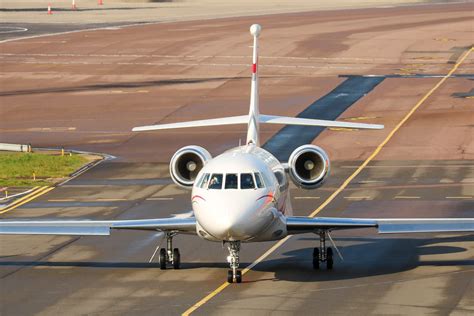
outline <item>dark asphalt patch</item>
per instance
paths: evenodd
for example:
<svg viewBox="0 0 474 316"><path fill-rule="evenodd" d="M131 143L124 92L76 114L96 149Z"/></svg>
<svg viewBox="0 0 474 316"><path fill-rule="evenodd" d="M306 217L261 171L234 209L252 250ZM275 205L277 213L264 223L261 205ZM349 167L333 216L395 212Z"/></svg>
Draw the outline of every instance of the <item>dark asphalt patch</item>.
<svg viewBox="0 0 474 316"><path fill-rule="evenodd" d="M0 29L13 28L25 28L28 30L20 33L0 33L0 41L11 39L19 39L27 37L51 34L56 34L66 32L85 30L92 29L111 27L118 27L132 24L130 23L125 23L105 23L83 24L57 23L46 23L48 24L40 23L0 23ZM141 23L135 23L140 25ZM46 13L46 7L45 10L45 15Z"/></svg>
<svg viewBox="0 0 474 316"><path fill-rule="evenodd" d="M297 116L299 118L321 119L326 120L333 120L337 118L353 104L367 94L386 78L384 77L374 77L353 76L349 77L332 91L315 102ZM283 162L287 161L293 150L302 145L311 143L326 127L290 126L286 126L279 131L269 140L262 147L271 152L278 159Z"/></svg>
<svg viewBox="0 0 474 316"><path fill-rule="evenodd" d="M345 77L349 78L354 77L377 78L421 78L419 79L428 78L442 78L446 76L446 74L411 74L407 75L395 74L392 74L388 75L340 75L340 77ZM474 79L474 74L453 74L449 77L452 78L463 78Z"/></svg>
<svg viewBox="0 0 474 316"><path fill-rule="evenodd" d="M80 185L86 186L91 185L100 185L121 186L142 185L146 186L157 185L168 185L174 183L171 178L157 178L155 179L76 179L71 183L77 186Z"/></svg>

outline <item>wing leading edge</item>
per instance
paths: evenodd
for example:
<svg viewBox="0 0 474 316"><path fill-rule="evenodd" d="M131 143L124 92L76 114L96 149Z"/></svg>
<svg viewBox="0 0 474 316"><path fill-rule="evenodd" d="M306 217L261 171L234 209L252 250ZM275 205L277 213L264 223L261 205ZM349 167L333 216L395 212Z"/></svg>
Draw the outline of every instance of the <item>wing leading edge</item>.
<svg viewBox="0 0 474 316"><path fill-rule="evenodd" d="M372 227L377 228L379 233L424 233L447 232L474 232L474 218L424 218L402 219L372 219L350 218L337 218L321 217L317 218L301 217L287 217L287 229L289 234L294 234L318 231L319 230L337 230Z"/></svg>
<svg viewBox="0 0 474 316"><path fill-rule="evenodd" d="M196 221L194 217L175 217L171 218L155 219L131 220L94 221L84 220L68 220L60 221L56 220L46 221L20 221L0 220L0 234L19 234L42 235L110 235L111 230L123 229L136 230L169 231L174 231L182 233L195 233L196 229Z"/></svg>

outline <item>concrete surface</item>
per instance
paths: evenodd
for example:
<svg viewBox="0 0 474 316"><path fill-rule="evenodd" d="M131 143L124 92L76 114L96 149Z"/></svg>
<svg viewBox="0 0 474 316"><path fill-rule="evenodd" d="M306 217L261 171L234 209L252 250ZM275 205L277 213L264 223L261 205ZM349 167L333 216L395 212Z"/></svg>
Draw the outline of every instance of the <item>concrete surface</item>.
<svg viewBox="0 0 474 316"><path fill-rule="evenodd" d="M210 19L228 17L262 15L279 13L302 12L321 10L346 9L376 7L386 7L404 5L415 5L429 3L472 2L472 0L451 1L447 0L442 1L420 0L364 0L360 1L344 0L323 1L301 0L278 0L274 1L266 0L245 0L241 1L231 0L223 1L211 0L159 1L137 1L103 0L103 5L98 5L98 0L75 0L77 10L72 10L72 1L26 0L2 0L0 8L1 21L11 23L76 23L80 24L89 23L135 22L161 22ZM52 5L53 15L46 15L48 3Z"/></svg>
<svg viewBox="0 0 474 316"><path fill-rule="evenodd" d="M245 128L209 128L138 134L130 133L131 126L246 113L248 109L250 58L248 27L256 18L242 18L196 21L82 32L1 44L1 112L0 141L20 142L30 138L35 146L61 146L113 154L120 158L100 165L80 177L23 206L4 214L1 218L90 218L94 219L163 217L190 209L189 193L171 184L166 163L177 148L194 143L205 147L215 154L237 144L245 135ZM291 189L296 215L308 215L326 200L374 150L414 105L455 65L472 44L472 3L415 7L319 12L258 17L264 29L261 41L261 112L293 116L336 95L347 105L338 119L386 124L384 131L354 131L324 130L312 141L328 151L335 167L326 185L314 192ZM311 234L293 237L245 276L243 284L230 286L199 309L195 314L354 314L466 315L474 313L474 242L472 234L447 235L439 234L377 236L372 229L334 233L345 260L336 259L334 271L311 270L311 250L318 243ZM191 236L180 236L175 239L182 252L183 269L160 271L152 255L162 236L138 232L118 232L109 237L1 236L0 241L0 310L2 315L106 314L181 314L225 281L227 252L217 243L206 242ZM474 55L470 55L450 78L426 100L367 167L318 215L357 217L472 217L474 206L474 148L472 136L472 100L458 96L472 89ZM274 243L244 244L242 251L243 266L251 263ZM340 88L367 75L381 76L377 85L365 90L354 88L340 93ZM280 127L263 127L263 142L271 144ZM277 156L287 145L275 148Z"/></svg>

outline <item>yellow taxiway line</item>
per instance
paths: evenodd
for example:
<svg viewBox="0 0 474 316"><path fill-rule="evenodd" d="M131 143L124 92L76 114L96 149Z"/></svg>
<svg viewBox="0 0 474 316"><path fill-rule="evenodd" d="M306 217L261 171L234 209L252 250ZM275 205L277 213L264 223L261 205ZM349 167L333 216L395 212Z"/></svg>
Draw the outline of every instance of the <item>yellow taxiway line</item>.
<svg viewBox="0 0 474 316"><path fill-rule="evenodd" d="M395 134L427 99L452 75L474 49L474 47L466 52L462 57L444 77L429 91L423 96L392 130L382 142L366 160L346 179L340 187L313 212L308 217L315 217L320 212L340 194L350 183L379 153ZM227 282L225 282L209 294L186 310L182 315L185 316L189 315L195 311L221 292L231 284ZM244 275L260 262L262 261L271 254L289 239L292 236L288 236L278 242L271 248L251 264L242 271L242 275Z"/></svg>
<svg viewBox="0 0 474 316"><path fill-rule="evenodd" d="M1 208L0 207L0 211L2 211L22 201L35 194L39 191L43 189L45 187L36 186L32 188L30 192L22 197L15 200L11 203Z"/></svg>
<svg viewBox="0 0 474 316"><path fill-rule="evenodd" d="M54 189L54 187L43 186L38 189L33 191L25 196L17 200L13 203L0 211L0 214L3 214L29 202L38 197L45 194Z"/></svg>

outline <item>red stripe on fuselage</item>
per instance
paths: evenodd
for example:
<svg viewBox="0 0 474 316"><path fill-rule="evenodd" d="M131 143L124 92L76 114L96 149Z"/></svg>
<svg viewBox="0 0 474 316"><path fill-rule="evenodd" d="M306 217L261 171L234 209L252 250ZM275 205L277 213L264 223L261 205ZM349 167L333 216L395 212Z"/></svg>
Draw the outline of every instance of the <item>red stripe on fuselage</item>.
<svg viewBox="0 0 474 316"><path fill-rule="evenodd" d="M252 73L256 73L257 71L257 64L252 64Z"/></svg>
<svg viewBox="0 0 474 316"><path fill-rule="evenodd" d="M203 196L196 195L192 197L192 201L194 201L196 199L203 199L201 200L206 201L205 198L201 197Z"/></svg>

